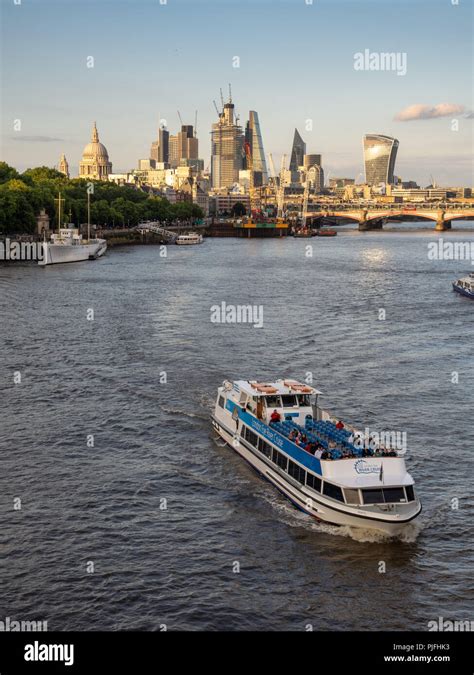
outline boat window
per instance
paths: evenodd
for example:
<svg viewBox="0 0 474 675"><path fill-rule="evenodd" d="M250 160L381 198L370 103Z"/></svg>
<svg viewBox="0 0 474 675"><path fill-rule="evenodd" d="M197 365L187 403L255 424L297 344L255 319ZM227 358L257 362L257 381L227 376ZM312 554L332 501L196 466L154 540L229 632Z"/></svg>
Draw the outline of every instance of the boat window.
<svg viewBox="0 0 474 675"><path fill-rule="evenodd" d="M273 450L272 461L280 467L285 471L287 470L287 457L280 453L274 449Z"/></svg>
<svg viewBox="0 0 474 675"><path fill-rule="evenodd" d="M390 503L405 502L406 499L403 487L397 487L393 488L383 488L383 491L385 503Z"/></svg>
<svg viewBox="0 0 474 675"><path fill-rule="evenodd" d="M297 405L297 397L294 395L283 395L281 396L283 407L296 407Z"/></svg>
<svg viewBox="0 0 474 675"><path fill-rule="evenodd" d="M289 460L288 468L288 472L290 476L291 476L299 482L303 484L305 483L305 477L306 471L293 461Z"/></svg>
<svg viewBox="0 0 474 675"><path fill-rule="evenodd" d="M266 403L268 408L276 408L281 407L281 405L280 396L270 395L265 397Z"/></svg>
<svg viewBox="0 0 474 675"><path fill-rule="evenodd" d="M413 485L406 485L405 488L407 499L407 501L414 501L415 499L415 495Z"/></svg>
<svg viewBox="0 0 474 675"><path fill-rule="evenodd" d="M371 504L384 503L383 493L381 489L364 489L362 491L364 504Z"/></svg>
<svg viewBox="0 0 474 675"><path fill-rule="evenodd" d="M346 503L351 504L360 504L359 490L355 489L344 488L344 494L346 502Z"/></svg>
<svg viewBox="0 0 474 675"><path fill-rule="evenodd" d="M219 399L219 406L224 409L225 407L225 400L223 396L220 396Z"/></svg>
<svg viewBox="0 0 474 675"><path fill-rule="evenodd" d="M342 502L344 502L343 494L341 488L331 483L324 481L323 488L323 493L324 495Z"/></svg>
<svg viewBox="0 0 474 675"><path fill-rule="evenodd" d="M378 489L366 489L362 490L363 496L364 504L393 503L398 503L407 501L403 487L385 487ZM408 495L408 501L412 501Z"/></svg>
<svg viewBox="0 0 474 675"><path fill-rule="evenodd" d="M321 479L318 477L308 472L307 471L306 478L306 484L313 489L318 492L321 492Z"/></svg>
<svg viewBox="0 0 474 675"><path fill-rule="evenodd" d="M300 395L298 396L299 404L302 407L309 407L311 406L310 399L309 395Z"/></svg>
<svg viewBox="0 0 474 675"><path fill-rule="evenodd" d="M244 437L252 446L257 447L258 440L258 436L253 431L246 427L245 430L245 435Z"/></svg>
<svg viewBox="0 0 474 675"><path fill-rule="evenodd" d="M266 456L270 458L272 453L272 448L266 441L259 437L258 442L258 449Z"/></svg>

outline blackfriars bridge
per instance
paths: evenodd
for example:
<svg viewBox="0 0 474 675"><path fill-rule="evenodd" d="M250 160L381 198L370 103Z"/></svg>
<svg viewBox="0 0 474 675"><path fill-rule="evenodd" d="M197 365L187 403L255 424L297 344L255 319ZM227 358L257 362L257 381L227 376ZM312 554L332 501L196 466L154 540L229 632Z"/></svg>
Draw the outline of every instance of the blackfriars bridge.
<svg viewBox="0 0 474 675"><path fill-rule="evenodd" d="M442 231L451 229L451 221L465 219L474 220L474 204L459 208L407 207L390 208L386 207L367 207L359 208L347 206L325 208L320 206L317 212L313 210L306 213L306 223L311 224L316 224L318 220L327 219L333 220L340 219L359 223L359 230L363 231L377 229L381 229L388 220L427 220L436 223L435 230Z"/></svg>

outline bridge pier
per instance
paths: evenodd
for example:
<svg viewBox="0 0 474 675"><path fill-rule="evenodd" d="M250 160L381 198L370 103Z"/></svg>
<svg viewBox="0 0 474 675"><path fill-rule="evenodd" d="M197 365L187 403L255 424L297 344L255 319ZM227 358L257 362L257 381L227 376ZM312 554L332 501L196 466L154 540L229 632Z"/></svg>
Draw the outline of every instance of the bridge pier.
<svg viewBox="0 0 474 675"><path fill-rule="evenodd" d="M383 229L383 219L376 219L368 221L364 219L359 222L359 228L358 226L359 231L369 231L374 230Z"/></svg>
<svg viewBox="0 0 474 675"><path fill-rule="evenodd" d="M436 231L443 231L450 230L452 227L451 221L446 221L442 218L437 220L435 228Z"/></svg>
<svg viewBox="0 0 474 675"><path fill-rule="evenodd" d="M437 219L435 229L437 231L443 231L451 229L451 221L447 220L445 220L445 211L443 210L439 210L437 214Z"/></svg>

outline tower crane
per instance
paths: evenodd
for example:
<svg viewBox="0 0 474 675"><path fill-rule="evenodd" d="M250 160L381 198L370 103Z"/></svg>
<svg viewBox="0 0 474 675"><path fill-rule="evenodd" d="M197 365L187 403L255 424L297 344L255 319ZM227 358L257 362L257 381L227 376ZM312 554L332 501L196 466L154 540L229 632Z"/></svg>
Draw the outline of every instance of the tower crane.
<svg viewBox="0 0 474 675"><path fill-rule="evenodd" d="M278 188L277 207L278 205L277 215L277 219L282 220L283 216L284 198L284 190L285 184L284 175L286 163L286 154L283 154L281 161L280 174L280 183Z"/></svg>
<svg viewBox="0 0 474 675"><path fill-rule="evenodd" d="M309 185L308 172L306 172L305 184L303 201L302 214L302 229L305 230L306 228L307 214L309 195Z"/></svg>

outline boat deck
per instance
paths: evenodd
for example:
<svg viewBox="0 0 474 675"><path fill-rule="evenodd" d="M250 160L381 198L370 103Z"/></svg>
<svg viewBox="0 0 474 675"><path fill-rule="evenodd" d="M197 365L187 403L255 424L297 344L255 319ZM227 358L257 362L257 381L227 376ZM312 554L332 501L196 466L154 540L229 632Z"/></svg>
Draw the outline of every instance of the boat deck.
<svg viewBox="0 0 474 675"><path fill-rule="evenodd" d="M337 429L335 424L330 421L316 421L307 419L305 428L289 420L285 420L278 422L271 422L270 427L275 430L284 437L292 442L298 447L305 450L305 446L308 442L322 446L323 452L322 459L337 460L358 457L396 456L396 452L392 450L388 451L379 451L368 448L361 448L357 447L349 440L353 432L346 429ZM296 443L289 435L294 431L306 436L307 442ZM309 453L307 449L308 454L314 455L314 451Z"/></svg>

